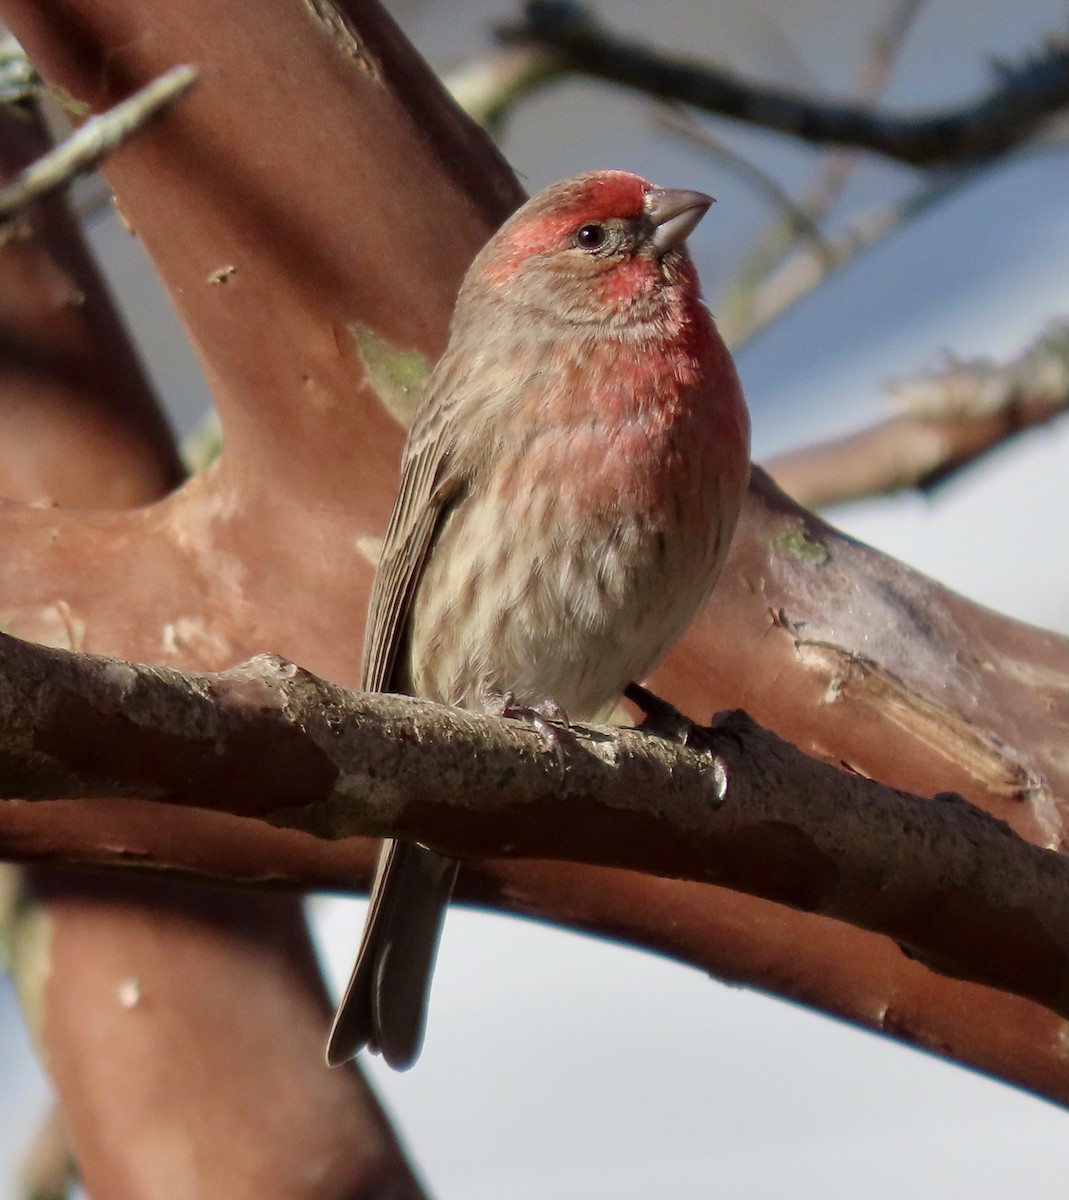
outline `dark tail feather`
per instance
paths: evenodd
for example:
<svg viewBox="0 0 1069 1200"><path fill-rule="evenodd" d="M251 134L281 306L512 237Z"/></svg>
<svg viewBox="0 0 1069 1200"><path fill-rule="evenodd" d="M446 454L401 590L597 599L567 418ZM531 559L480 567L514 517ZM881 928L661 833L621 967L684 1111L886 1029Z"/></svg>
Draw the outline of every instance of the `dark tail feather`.
<svg viewBox="0 0 1069 1200"><path fill-rule="evenodd" d="M418 844L391 840L384 842L371 895L371 902L357 961L331 1030L325 1058L332 1067L348 1060L364 1047L381 1053L390 1066L401 1071L414 1063L422 1045L432 971L445 913L460 864Z"/></svg>

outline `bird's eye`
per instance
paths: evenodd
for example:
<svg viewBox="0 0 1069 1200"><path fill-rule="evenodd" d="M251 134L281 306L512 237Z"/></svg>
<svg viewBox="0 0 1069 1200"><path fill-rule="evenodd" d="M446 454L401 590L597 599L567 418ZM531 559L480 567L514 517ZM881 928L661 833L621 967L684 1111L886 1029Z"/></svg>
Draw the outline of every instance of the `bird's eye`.
<svg viewBox="0 0 1069 1200"><path fill-rule="evenodd" d="M576 244L581 248L588 250L596 250L605 244L607 237L607 232L603 225L596 223L588 223L579 228L575 235Z"/></svg>

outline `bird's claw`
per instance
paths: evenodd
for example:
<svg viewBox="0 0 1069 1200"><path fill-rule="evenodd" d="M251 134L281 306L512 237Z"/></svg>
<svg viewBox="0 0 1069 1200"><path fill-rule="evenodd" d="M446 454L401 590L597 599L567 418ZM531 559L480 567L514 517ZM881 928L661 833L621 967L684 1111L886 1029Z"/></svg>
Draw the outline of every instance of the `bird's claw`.
<svg viewBox="0 0 1069 1200"><path fill-rule="evenodd" d="M489 714L509 719L525 721L532 725L542 738L544 751L553 752L560 768L565 769L562 734L570 728L570 722L563 708L552 699L547 698L533 705L517 705L513 693L508 692L501 694L492 694L486 698L486 710Z"/></svg>
<svg viewBox="0 0 1069 1200"><path fill-rule="evenodd" d="M630 683L623 694L643 712L644 719L640 727L643 731L656 735L686 747L700 730L699 726L668 702L637 683Z"/></svg>

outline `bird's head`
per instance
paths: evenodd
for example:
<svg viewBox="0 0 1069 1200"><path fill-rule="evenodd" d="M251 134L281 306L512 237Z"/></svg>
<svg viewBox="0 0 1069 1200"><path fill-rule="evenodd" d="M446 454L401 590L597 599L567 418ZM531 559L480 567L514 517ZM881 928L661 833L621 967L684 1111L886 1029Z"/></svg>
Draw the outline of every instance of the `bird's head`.
<svg viewBox="0 0 1069 1200"><path fill-rule="evenodd" d="M498 304L550 314L567 323L613 325L657 320L668 306L699 300L697 278L684 243L710 206L713 198L695 191L658 188L637 175L614 170L581 175L555 184L535 195L504 224L477 257L465 281L461 303Z"/></svg>

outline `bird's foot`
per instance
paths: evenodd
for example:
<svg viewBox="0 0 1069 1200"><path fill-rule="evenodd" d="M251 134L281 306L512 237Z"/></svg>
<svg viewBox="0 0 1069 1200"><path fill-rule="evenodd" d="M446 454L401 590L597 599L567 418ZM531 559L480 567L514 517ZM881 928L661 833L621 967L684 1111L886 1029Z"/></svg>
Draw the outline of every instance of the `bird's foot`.
<svg viewBox="0 0 1069 1200"><path fill-rule="evenodd" d="M553 752L563 771L565 765L562 744L562 736L570 727L568 716L560 705L549 697L531 705L518 705L512 692L490 693L484 698L484 708L487 714L527 722L537 730L543 741L545 752Z"/></svg>
<svg viewBox="0 0 1069 1200"><path fill-rule="evenodd" d="M633 682L624 690L624 696L639 708L645 717L639 729L685 746L695 739L702 728L668 702L641 685Z"/></svg>
<svg viewBox="0 0 1069 1200"><path fill-rule="evenodd" d="M718 795L722 798L726 792L728 776L727 767L722 757L716 753L710 738L710 731L690 719L668 702L636 683L632 683L625 689L624 696L641 709L646 717L639 729L712 757ZM717 728L722 717L730 719L746 714L721 714L721 718L714 717L711 728Z"/></svg>

